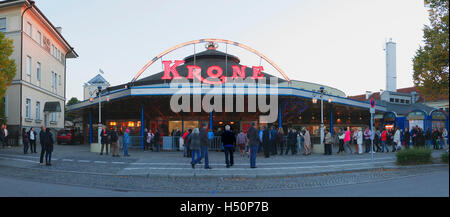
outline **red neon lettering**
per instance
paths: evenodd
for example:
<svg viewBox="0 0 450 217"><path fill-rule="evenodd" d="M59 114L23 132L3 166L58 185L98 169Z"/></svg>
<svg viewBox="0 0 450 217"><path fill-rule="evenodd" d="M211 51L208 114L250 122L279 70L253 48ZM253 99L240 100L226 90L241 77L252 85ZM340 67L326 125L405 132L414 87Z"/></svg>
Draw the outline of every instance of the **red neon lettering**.
<svg viewBox="0 0 450 217"><path fill-rule="evenodd" d="M218 84L222 84L226 82L227 78L224 76L220 77L221 81L210 81L202 77L200 73L196 72L192 74L194 75L194 76L203 83L208 84L214 85Z"/></svg>
<svg viewBox="0 0 450 217"><path fill-rule="evenodd" d="M234 65L232 66L233 70L233 74L232 78L234 79L238 78L238 76L242 78L243 79L245 79L246 75L245 73L247 66L243 65L242 64L241 69L238 65Z"/></svg>
<svg viewBox="0 0 450 217"><path fill-rule="evenodd" d="M187 79L192 79L190 80L194 79L194 71L195 73L196 74L201 74L201 70L202 71L200 67L198 66L189 65L187 66L188 70L188 75Z"/></svg>
<svg viewBox="0 0 450 217"><path fill-rule="evenodd" d="M218 78L222 76L223 75L223 71L221 67L217 66L212 66L208 68L207 73L209 77L214 78ZM217 73L215 74L213 74L213 71L217 71Z"/></svg>
<svg viewBox="0 0 450 217"><path fill-rule="evenodd" d="M185 63L185 61L180 61L176 60L174 64L175 65L170 66L172 63L172 61L163 61L164 69L164 76L160 79L165 80L170 80L172 79L171 72L173 75L173 79L180 79L181 77L178 72L176 68L181 65Z"/></svg>
<svg viewBox="0 0 450 217"><path fill-rule="evenodd" d="M264 70L263 66L255 67L254 65L253 70L253 75L252 79L261 79L265 76L260 73Z"/></svg>

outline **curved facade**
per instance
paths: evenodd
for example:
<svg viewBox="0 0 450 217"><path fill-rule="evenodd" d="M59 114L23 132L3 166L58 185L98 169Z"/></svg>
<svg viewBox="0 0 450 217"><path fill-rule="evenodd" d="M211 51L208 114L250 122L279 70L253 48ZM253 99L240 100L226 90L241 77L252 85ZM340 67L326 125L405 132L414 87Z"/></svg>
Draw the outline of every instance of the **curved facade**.
<svg viewBox="0 0 450 217"><path fill-rule="evenodd" d="M315 138L319 137L319 129L322 117L321 100L323 100L323 124L332 131L349 126L354 127L367 127L370 122L369 103L346 98L345 93L335 88L301 81L288 81L266 73L257 66L244 66L238 57L211 48L203 52L189 56L180 61L171 61L163 62L166 70L135 81L107 88L102 91L102 123L111 127L116 126L125 127L134 126L132 131L136 136L143 135L144 129L160 129L163 135L167 135L175 129L185 130L189 128L198 127L201 122L208 122L211 129L216 130L230 124L234 130L246 130L252 121L258 122L260 126L266 125L286 128L291 127L298 128L307 127ZM85 127L89 133L90 141L95 141L96 137L95 123L98 123L99 97L69 107L69 111L77 112L83 116ZM171 105L174 96L186 96L190 103L184 110L174 111ZM195 111L197 95L201 100L214 101L214 109L210 112L203 109ZM255 104L259 106L261 100L276 106L268 111L260 108L252 109ZM232 81L236 78L246 78L240 83L221 83L225 77ZM275 115L275 119L265 122L259 118L264 115L268 116ZM178 77L185 80L175 86L171 85L171 80L176 81ZM387 109L382 106L376 106L377 112L384 113ZM260 88L267 89L265 93L259 95ZM239 102L243 102L243 109L238 108ZM259 77L266 78L265 82L261 83ZM264 97L256 100L256 95ZM214 85L209 82L220 81ZM178 103L184 100L174 100ZM322 87L324 92L319 92ZM229 112L228 107L233 108Z"/></svg>

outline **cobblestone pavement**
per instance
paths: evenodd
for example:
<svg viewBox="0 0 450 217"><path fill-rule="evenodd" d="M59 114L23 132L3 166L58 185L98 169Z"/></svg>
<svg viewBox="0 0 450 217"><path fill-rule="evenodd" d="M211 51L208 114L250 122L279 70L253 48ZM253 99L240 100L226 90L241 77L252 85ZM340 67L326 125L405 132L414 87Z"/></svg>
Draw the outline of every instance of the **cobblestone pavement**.
<svg viewBox="0 0 450 217"><path fill-rule="evenodd" d="M437 166L433 165L417 167L401 167L395 166L395 155L391 153L375 154L376 164L371 163L369 154L361 155L339 155L327 156L319 155L305 156L301 155L293 156L275 156L267 159L262 157L257 158L258 169L249 169L248 158L235 155L235 166L229 169L224 167L224 153L210 152L210 163L214 170L205 170L199 167L194 170L189 166L190 159L182 157L182 152L173 153L167 152L160 153L144 152L134 149L130 153L133 157L126 158L122 157L116 158L89 152L89 146L80 146L56 146L51 167L38 165L39 154L23 155L20 148L0 149L0 176L37 182L125 191L162 192L244 192L267 191L294 189L302 189L352 184L385 180L432 172L446 166L448 170L448 165ZM435 152L432 156L437 157L442 152Z"/></svg>

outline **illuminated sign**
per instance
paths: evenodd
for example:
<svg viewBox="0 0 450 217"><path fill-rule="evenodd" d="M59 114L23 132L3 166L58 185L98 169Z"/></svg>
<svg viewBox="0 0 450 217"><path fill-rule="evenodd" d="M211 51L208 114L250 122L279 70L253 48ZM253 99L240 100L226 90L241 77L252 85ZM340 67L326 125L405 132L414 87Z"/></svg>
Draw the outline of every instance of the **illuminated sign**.
<svg viewBox="0 0 450 217"><path fill-rule="evenodd" d="M227 78L223 74L223 69L219 66L215 65L211 66L207 69L207 74L210 78L214 78L215 81L208 80L207 78L203 78L201 74L202 70L199 66L191 65L185 66L188 70L188 76L185 78L192 80L195 78L206 84L222 84L226 82ZM164 76L160 79L165 80L180 79L182 78L177 71L177 67L178 67L186 62L177 60L173 63L172 61L163 61L164 69ZM246 79L245 72L248 66L240 66L242 67L236 65L232 66L233 72L233 76L230 78L235 79L239 78ZM265 76L261 72L265 69L261 66L255 66L251 68L253 69L253 74L252 79L261 79ZM219 81L216 80L219 79Z"/></svg>

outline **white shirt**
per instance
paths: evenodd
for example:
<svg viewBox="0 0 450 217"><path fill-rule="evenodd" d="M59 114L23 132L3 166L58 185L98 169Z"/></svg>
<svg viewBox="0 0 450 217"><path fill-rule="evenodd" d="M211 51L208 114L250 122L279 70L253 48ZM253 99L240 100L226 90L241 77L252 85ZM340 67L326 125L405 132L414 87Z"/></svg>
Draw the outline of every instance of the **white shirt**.
<svg viewBox="0 0 450 217"><path fill-rule="evenodd" d="M363 142L363 135L362 131L358 131L357 136L357 142L358 144L362 144Z"/></svg>
<svg viewBox="0 0 450 217"><path fill-rule="evenodd" d="M4 132L5 137L9 136L8 135L8 131L5 127Z"/></svg>
<svg viewBox="0 0 450 217"><path fill-rule="evenodd" d="M34 131L30 131L30 140L35 140L35 136Z"/></svg>
<svg viewBox="0 0 450 217"><path fill-rule="evenodd" d="M400 130L396 130L396 131L394 135L394 141L397 141L395 142L400 141Z"/></svg>

